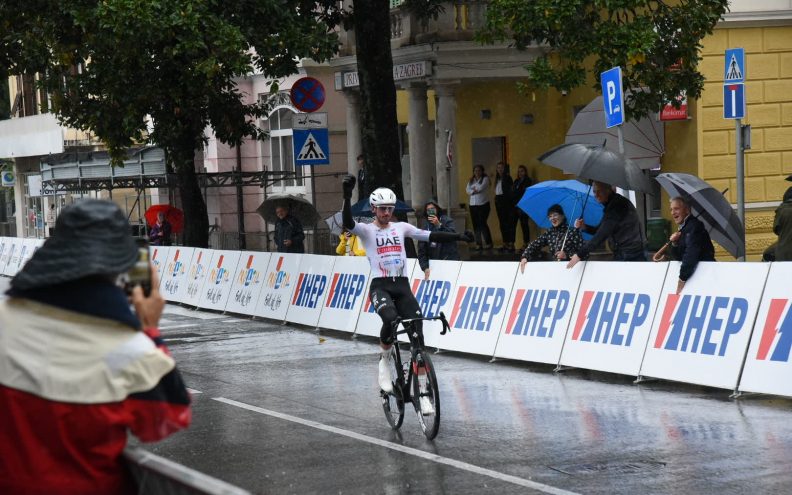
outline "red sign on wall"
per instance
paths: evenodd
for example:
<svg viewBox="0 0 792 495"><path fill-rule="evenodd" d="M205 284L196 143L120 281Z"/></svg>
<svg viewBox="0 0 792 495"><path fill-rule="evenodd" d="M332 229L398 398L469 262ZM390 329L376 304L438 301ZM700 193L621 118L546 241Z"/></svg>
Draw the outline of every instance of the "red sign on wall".
<svg viewBox="0 0 792 495"><path fill-rule="evenodd" d="M660 120L663 121L684 120L688 120L688 103L685 91L675 99L681 103L678 109L674 107L671 103L666 104L662 109L660 113Z"/></svg>

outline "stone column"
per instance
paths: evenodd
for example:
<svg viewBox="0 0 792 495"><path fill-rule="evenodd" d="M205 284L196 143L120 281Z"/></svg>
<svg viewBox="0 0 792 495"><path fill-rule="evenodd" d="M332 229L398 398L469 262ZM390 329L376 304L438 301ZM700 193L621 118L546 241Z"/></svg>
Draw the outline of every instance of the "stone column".
<svg viewBox="0 0 792 495"><path fill-rule="evenodd" d="M433 130L430 126L428 118L427 87L424 83L414 84L407 88L409 97L408 136L409 137L410 179L411 201L416 209L433 196L432 189L432 177L434 173L434 158L432 152L432 134Z"/></svg>
<svg viewBox="0 0 792 495"><path fill-rule="evenodd" d="M459 193L458 189L459 167L457 148L456 117L456 101L454 93L455 85L443 84L434 87L437 102L436 109L435 134L435 157L438 199L442 207L450 209L459 208ZM453 158L453 162L450 171L447 156L447 144L450 132L452 138L451 151Z"/></svg>
<svg viewBox="0 0 792 495"><path fill-rule="evenodd" d="M360 96L358 91L354 90L349 90L342 92L347 100L346 117L346 132L348 173L357 178L360 167L357 161L357 156L362 153L360 115ZM356 187L353 193L352 201L353 203L359 200L359 192L360 188Z"/></svg>

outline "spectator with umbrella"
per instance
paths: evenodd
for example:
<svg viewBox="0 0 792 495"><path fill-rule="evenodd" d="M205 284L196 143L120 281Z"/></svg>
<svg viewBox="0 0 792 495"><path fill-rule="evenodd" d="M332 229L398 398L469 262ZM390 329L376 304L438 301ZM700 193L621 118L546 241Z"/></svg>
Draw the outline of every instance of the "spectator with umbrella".
<svg viewBox="0 0 792 495"><path fill-rule="evenodd" d="M150 244L157 246L170 246L172 242L171 240L172 228L171 223L165 218L165 214L162 212L158 212L156 221L149 233Z"/></svg>
<svg viewBox="0 0 792 495"><path fill-rule="evenodd" d="M274 230L274 238L276 246L278 252L293 253L304 253L304 241L305 237L302 225L298 219L290 214L289 207L285 205L276 206L275 212L277 217Z"/></svg>
<svg viewBox="0 0 792 495"><path fill-rule="evenodd" d="M172 243L172 235L181 232L183 228L184 218L183 211L168 204L159 204L152 206L146 210L144 216L151 227L149 234L149 240L151 245L164 246L170 246Z"/></svg>
<svg viewBox="0 0 792 495"><path fill-rule="evenodd" d="M670 199L670 207L672 218L678 226L678 231L673 233L669 238L669 242L658 251L653 258L654 261L663 261L663 252L669 247L674 259L681 261L681 265L679 275L676 293L680 293L688 280L694 273L700 261L715 261L713 244L704 224L697 218L691 214L691 208L687 197L677 196Z"/></svg>
<svg viewBox="0 0 792 495"><path fill-rule="evenodd" d="M544 232L528 245L521 256L520 267L521 273L524 273L525 266L528 261L537 259L540 252L543 247L547 246L553 259L558 261L569 259L576 254L583 242L583 240L579 230L570 228L567 221L563 208L558 204L554 204L549 207L547 211L547 217L552 226Z"/></svg>

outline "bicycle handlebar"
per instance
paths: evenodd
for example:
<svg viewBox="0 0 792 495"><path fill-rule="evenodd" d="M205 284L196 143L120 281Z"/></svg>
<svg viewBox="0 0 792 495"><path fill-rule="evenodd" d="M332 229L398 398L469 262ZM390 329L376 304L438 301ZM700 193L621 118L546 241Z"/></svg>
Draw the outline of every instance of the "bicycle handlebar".
<svg viewBox="0 0 792 495"><path fill-rule="evenodd" d="M392 329L396 334L406 332L406 328L403 332L398 332L397 329L399 324L405 324L411 323L415 321L431 321L440 320L443 326L443 329L440 333L440 335L444 335L448 332L450 332L450 327L445 316L443 312L440 312L438 316L430 317L423 317L404 319L397 317L392 323Z"/></svg>

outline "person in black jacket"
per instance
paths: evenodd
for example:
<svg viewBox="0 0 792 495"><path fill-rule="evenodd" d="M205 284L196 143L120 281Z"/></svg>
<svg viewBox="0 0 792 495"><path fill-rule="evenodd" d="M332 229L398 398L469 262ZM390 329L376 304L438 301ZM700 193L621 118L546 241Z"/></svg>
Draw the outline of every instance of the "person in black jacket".
<svg viewBox="0 0 792 495"><path fill-rule="evenodd" d="M456 241L437 242L425 241L419 241L418 246L417 255L420 267L428 281L430 275L430 259L439 260L459 260L460 258ZM454 221L450 216L446 215L437 203L433 201L428 201L424 207L424 211L426 215L426 224L422 226L424 230L435 232L433 231L456 233Z"/></svg>
<svg viewBox="0 0 792 495"><path fill-rule="evenodd" d="M297 218L291 215L287 206L278 206L275 211L278 219L275 223L274 239L278 252L297 253L304 253L304 241L305 237L302 225Z"/></svg>
<svg viewBox="0 0 792 495"><path fill-rule="evenodd" d="M513 180L509 174L509 166L503 162L498 162L496 166L495 197L495 202L496 210L502 237L503 245L499 250L503 252L514 252L515 230L514 217L512 194Z"/></svg>
<svg viewBox="0 0 792 495"><path fill-rule="evenodd" d="M678 226L678 231L672 234L669 239L671 246L671 252L674 259L682 261L676 293L680 293L686 282L694 273L699 261L715 261L714 254L714 247L708 232L700 220L692 215L688 201L682 197L675 197L670 200L670 206L672 218Z"/></svg>
<svg viewBox="0 0 792 495"><path fill-rule="evenodd" d="M592 251L598 248L607 240L613 255L614 261L647 261L647 253L645 243L645 237L634 205L626 198L616 193L611 185L596 181L592 181L592 188L594 195L598 202L604 205L604 211L602 219L599 225L595 227L584 224L583 219L579 218L575 222L575 227L593 235L593 238L583 244L576 254L569 261L566 268L571 268L580 261L586 259Z"/></svg>
<svg viewBox="0 0 792 495"><path fill-rule="evenodd" d="M523 238L523 243L522 250L525 250L530 241L530 217L521 209L517 205L522 198L527 188L533 185L533 181L528 175L527 169L525 165L519 165L517 171L517 176L513 183L512 190L512 198L514 206L514 216L513 221L515 224L515 239L516 237L516 228L518 221L522 232Z"/></svg>

